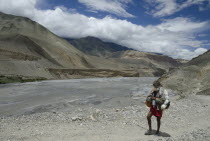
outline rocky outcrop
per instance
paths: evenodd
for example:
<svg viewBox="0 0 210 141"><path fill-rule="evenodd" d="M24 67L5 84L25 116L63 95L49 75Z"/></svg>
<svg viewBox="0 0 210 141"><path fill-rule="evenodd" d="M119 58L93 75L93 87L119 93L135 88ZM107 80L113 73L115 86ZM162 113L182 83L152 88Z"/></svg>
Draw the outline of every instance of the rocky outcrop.
<svg viewBox="0 0 210 141"><path fill-rule="evenodd" d="M191 94L196 93L194 94L210 95L210 89L209 91L210 83L210 51L207 51L207 52L193 59L187 63L180 67L171 71L160 78L160 79L165 86L174 90L175 90L181 94Z"/></svg>

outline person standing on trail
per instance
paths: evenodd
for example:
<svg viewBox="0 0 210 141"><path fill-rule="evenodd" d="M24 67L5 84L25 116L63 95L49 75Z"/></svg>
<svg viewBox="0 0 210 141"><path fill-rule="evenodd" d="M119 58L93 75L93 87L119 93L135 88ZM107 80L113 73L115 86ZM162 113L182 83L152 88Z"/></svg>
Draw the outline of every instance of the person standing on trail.
<svg viewBox="0 0 210 141"><path fill-rule="evenodd" d="M145 134L146 135L152 135L152 131L151 118L153 115L157 118L157 130L155 134L158 135L160 131L161 119L163 111L163 109L167 109L169 106L170 105L168 93L164 88L163 90L161 83L158 81L154 81L153 83L153 87L148 97L147 98L146 103L149 108L150 106L150 109L147 115L147 118L149 129Z"/></svg>

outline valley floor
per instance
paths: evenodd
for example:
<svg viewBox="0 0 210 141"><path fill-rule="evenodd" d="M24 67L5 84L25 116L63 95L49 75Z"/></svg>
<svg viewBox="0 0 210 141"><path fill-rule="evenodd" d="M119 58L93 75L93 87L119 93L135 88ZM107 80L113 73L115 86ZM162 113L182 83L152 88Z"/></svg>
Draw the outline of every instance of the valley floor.
<svg viewBox="0 0 210 141"><path fill-rule="evenodd" d="M160 136L150 135L152 136L145 136L144 133L148 128L146 119L146 115L149 109L144 104L146 94L150 88L152 83L157 78L116 78L112 79L95 79L83 80L54 81L55 82L50 81L35 83L22 84L17 87L18 84L6 85L0 87L0 110L1 114L0 121L0 141L50 141L54 140L59 141L140 141L198 141L210 141L210 107L210 97L194 95L181 99L170 91L171 104L170 108L164 112L162 120L161 131ZM46 92L41 92L46 88L52 87L53 85L62 88L62 93L55 95L54 94L50 95ZM34 99L35 103L32 103L31 108L24 107L24 105L28 106L26 101L31 101L30 97ZM153 129L156 130L156 121L153 116L152 121ZM72 90L68 89L72 96L66 95L65 89L69 88L70 86ZM34 96L37 91L39 88L39 98ZM78 92L79 97L77 97L71 92ZM98 95L99 93L103 93L106 90L107 95ZM75 91L72 89L80 86L80 89ZM41 99L42 97L46 102L44 105ZM91 95L83 95L88 91ZM45 99L44 95L48 95L49 99ZM21 91L15 94L15 90ZM61 99L62 96L66 99ZM68 83L69 87L66 87ZM5 108L9 111L4 110ZM14 108L15 105L17 109Z"/></svg>

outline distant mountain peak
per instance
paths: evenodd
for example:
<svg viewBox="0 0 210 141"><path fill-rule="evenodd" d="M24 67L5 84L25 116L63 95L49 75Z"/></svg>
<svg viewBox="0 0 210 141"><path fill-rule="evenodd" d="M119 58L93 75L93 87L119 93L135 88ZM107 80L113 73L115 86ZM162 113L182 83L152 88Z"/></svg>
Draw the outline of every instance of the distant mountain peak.
<svg viewBox="0 0 210 141"><path fill-rule="evenodd" d="M84 37L81 39L86 39L97 40L102 41L102 40L93 36L86 36L88 37Z"/></svg>
<svg viewBox="0 0 210 141"><path fill-rule="evenodd" d="M132 49L113 43L109 42L105 42L102 40L98 38L90 36L88 36L83 38L77 39L73 39L64 38L67 40L73 45L81 51L87 54L94 56L103 57L107 57L111 55L113 53L119 51L132 50Z"/></svg>

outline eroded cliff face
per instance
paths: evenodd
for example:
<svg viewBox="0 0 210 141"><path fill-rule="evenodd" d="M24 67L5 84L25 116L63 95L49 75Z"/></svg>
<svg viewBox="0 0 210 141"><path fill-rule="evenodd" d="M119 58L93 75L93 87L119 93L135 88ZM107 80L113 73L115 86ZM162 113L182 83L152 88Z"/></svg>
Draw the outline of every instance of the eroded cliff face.
<svg viewBox="0 0 210 141"><path fill-rule="evenodd" d="M172 89L177 91L181 94L191 94L196 93L194 94L210 95L210 51L207 51L207 52L193 59L184 65L178 68L171 71L167 74L161 77L160 79L165 86Z"/></svg>

